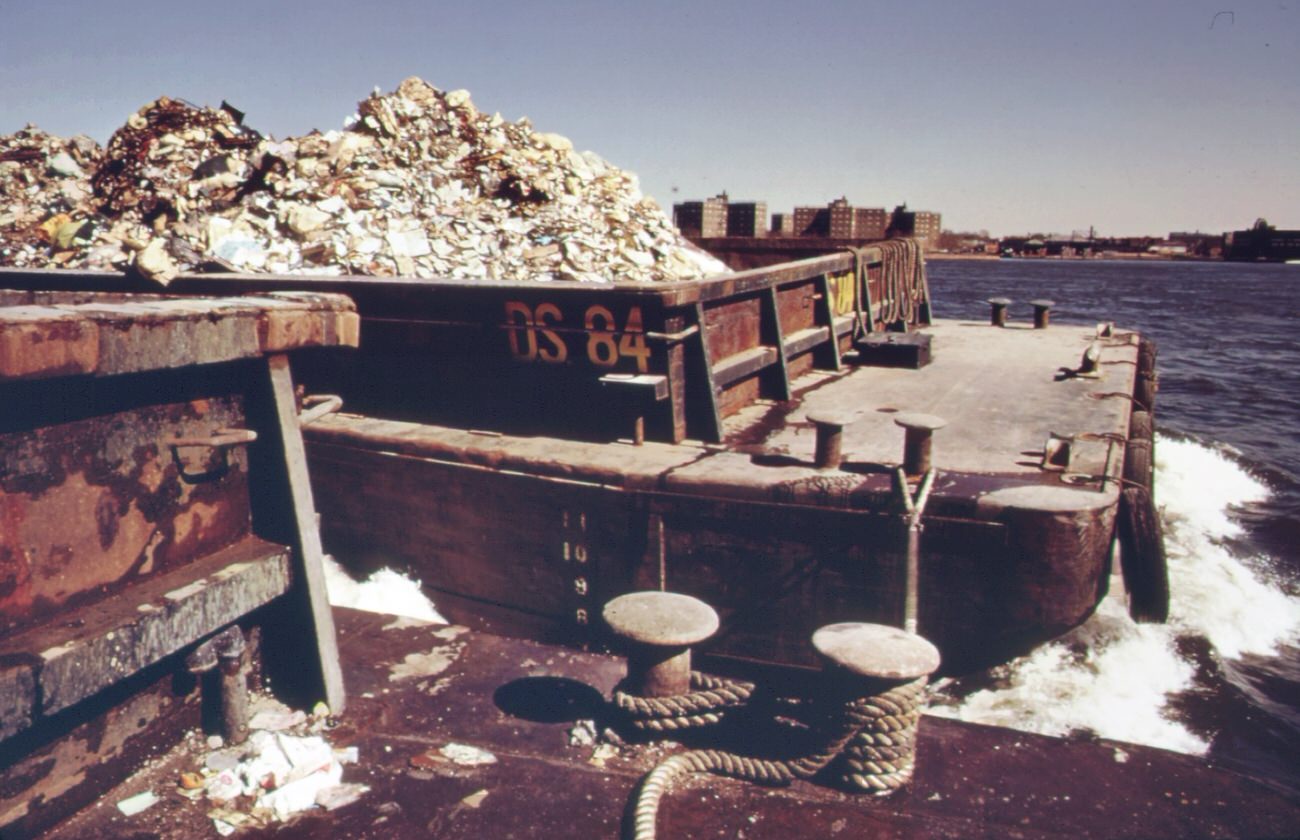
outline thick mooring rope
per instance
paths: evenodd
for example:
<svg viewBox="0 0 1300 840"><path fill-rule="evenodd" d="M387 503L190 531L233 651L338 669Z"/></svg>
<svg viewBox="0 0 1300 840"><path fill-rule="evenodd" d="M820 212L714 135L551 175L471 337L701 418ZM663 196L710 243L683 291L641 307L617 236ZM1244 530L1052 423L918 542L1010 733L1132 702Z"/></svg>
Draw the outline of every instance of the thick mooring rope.
<svg viewBox="0 0 1300 840"><path fill-rule="evenodd" d="M874 331L877 319L887 328L893 324L928 323L928 318L921 320L921 309L929 302L928 288L920 244L914 239L904 238L883 241L864 248L849 248L854 257L854 279L855 337ZM879 320L874 316L867 270L870 249L879 249L881 266L881 294Z"/></svg>
<svg viewBox="0 0 1300 840"><path fill-rule="evenodd" d="M820 730L823 736L820 748L796 759L766 759L743 756L721 750L703 749L677 753L659 764L646 776L639 793L634 816L634 840L655 840L657 809L667 786L677 777L694 772L705 772L772 785L787 784L794 780L811 778L842 754L846 767L840 776L849 786L879 794L889 793L906 783L912 777L916 734L927 678L922 678L875 696L847 700Z"/></svg>
<svg viewBox="0 0 1300 840"><path fill-rule="evenodd" d="M661 732L713 725L720 723L726 710L744 705L752 695L754 688L752 684L718 677L693 671L690 676L692 691L686 694L654 698L643 697L615 689L614 696L616 707L626 715L631 725L638 730Z"/></svg>

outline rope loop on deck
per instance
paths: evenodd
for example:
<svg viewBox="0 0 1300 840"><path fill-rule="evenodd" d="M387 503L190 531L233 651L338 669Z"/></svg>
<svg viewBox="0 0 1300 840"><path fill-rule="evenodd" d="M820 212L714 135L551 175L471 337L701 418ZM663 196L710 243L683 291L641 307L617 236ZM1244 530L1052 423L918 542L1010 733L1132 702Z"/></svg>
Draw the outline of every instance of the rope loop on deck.
<svg viewBox="0 0 1300 840"><path fill-rule="evenodd" d="M616 688L614 695L615 706L627 717L632 728L645 731L664 732L720 724L726 710L742 706L748 702L754 691L753 684L691 671L691 691L685 694L663 697L641 697Z"/></svg>
<svg viewBox="0 0 1300 840"><path fill-rule="evenodd" d="M771 785L781 785L814 776L838 758L844 758L840 778L848 787L880 795L891 793L912 778L917 728L926 691L926 676L871 697L853 697L838 704L821 722L813 722L820 746L804 756L792 759L771 759L750 757L716 749L698 749L675 754L657 765L644 779L635 806L633 840L655 840L658 807L669 784L679 777L704 772Z"/></svg>

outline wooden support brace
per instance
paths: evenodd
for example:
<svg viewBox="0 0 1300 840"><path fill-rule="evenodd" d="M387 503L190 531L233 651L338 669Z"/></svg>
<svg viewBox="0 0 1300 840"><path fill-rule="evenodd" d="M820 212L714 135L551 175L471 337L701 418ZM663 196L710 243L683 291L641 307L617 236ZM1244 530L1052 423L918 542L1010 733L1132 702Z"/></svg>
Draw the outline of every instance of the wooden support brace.
<svg viewBox="0 0 1300 840"><path fill-rule="evenodd" d="M777 366L765 375L775 398L784 401L791 399L792 392L790 387L788 363L784 342L776 286L770 286L762 297L762 317L764 330L771 345L775 347L777 356Z"/></svg>
<svg viewBox="0 0 1300 840"><path fill-rule="evenodd" d="M697 393L703 392L706 397L706 404L701 407L697 416L701 417L704 425L701 437L709 442L721 442L723 433L722 421L718 401L718 386L715 380L713 368L709 353L705 315L702 304L697 303L694 307L694 313L698 330L696 334L698 351L698 366L701 375Z"/></svg>
<svg viewBox="0 0 1300 840"><path fill-rule="evenodd" d="M819 354L821 367L837 371L843 369L835 321L834 301L832 297L829 274L823 273L815 281L817 291L819 296L815 303L814 323L824 325L827 333L828 347Z"/></svg>
<svg viewBox="0 0 1300 840"><path fill-rule="evenodd" d="M308 630L312 638L306 641L311 645L320 670L324 700L335 714L345 708L345 696L334 625L324 579L323 556L316 513L310 485L288 357L283 353L268 355L267 360L277 425L282 441L288 488L291 498L295 547L295 574L301 576L297 588L309 611L312 625Z"/></svg>

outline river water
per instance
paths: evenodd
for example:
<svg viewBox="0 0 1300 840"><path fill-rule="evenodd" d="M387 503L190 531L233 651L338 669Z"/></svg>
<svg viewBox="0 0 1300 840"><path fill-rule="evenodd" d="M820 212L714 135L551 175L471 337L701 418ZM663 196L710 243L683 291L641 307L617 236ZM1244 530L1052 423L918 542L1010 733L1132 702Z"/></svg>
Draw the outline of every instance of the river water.
<svg viewBox="0 0 1300 840"><path fill-rule="evenodd" d="M1052 320L1077 323L1109 321L1152 337L1159 345L1155 496L1163 522L1171 588L1171 616L1167 625L1135 625L1119 604L1105 602L1094 618L1069 636L993 672L945 685L935 713L1055 735L1098 735L1197 754L1258 777L1291 794L1300 795L1300 581L1300 280L1300 266L1171 261L933 260L928 268L935 317L987 319L989 296L1012 297L1012 318L1029 321L1031 298L1055 299Z"/></svg>

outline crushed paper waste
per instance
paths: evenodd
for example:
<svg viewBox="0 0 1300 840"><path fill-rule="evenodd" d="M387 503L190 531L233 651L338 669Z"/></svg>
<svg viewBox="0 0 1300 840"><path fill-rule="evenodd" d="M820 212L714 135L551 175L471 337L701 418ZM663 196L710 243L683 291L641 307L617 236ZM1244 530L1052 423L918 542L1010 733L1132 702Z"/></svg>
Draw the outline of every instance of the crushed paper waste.
<svg viewBox="0 0 1300 840"><path fill-rule="evenodd" d="M207 814L217 832L225 837L245 826L264 826L291 819L297 813L315 808L333 810L353 802L369 790L366 785L343 782L343 766L359 762L357 747L334 748L323 735L331 719L329 709L321 704L310 714L286 708L270 697L257 696L249 723L251 732L244 744L220 747L201 756L199 769L182 772L177 781L177 793L191 800L205 800L211 805Z"/></svg>
<svg viewBox="0 0 1300 840"><path fill-rule="evenodd" d="M243 114L225 103L214 109L161 97L130 116L102 148L89 137L57 138L31 126L0 138L0 265L26 268L131 269L164 285L181 272L205 270L519 281L656 282L690 280L729 271L722 263L682 238L657 203L641 194L636 177L588 151L578 152L564 136L535 130L526 117L514 122L478 111L466 90L441 91L419 78L408 78L390 93L372 92L342 129L276 141L243 124Z"/></svg>

